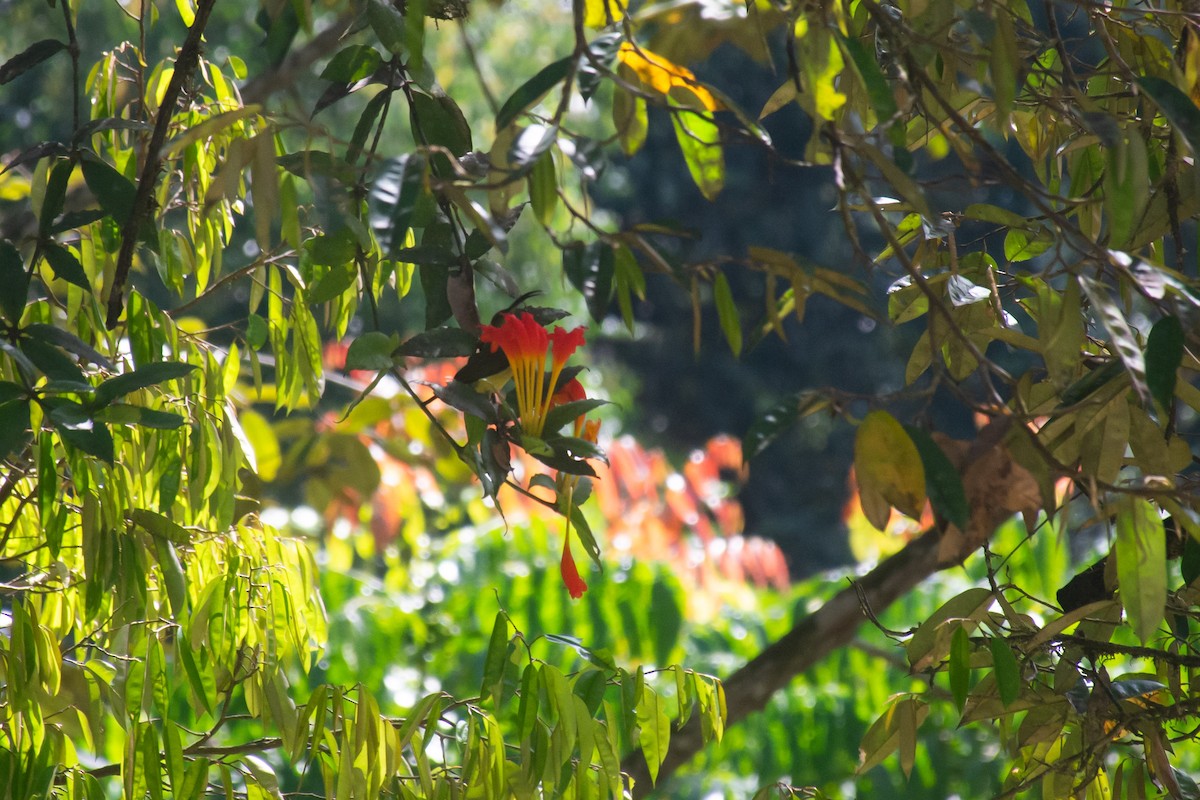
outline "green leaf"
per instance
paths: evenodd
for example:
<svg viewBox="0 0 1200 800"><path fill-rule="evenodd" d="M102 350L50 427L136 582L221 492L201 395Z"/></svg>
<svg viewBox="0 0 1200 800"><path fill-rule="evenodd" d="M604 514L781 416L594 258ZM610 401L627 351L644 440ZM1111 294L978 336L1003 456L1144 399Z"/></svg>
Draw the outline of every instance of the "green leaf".
<svg viewBox="0 0 1200 800"><path fill-rule="evenodd" d="M1147 387L1164 413L1170 413L1176 384L1176 374L1181 363L1184 349L1184 334L1182 324L1176 316L1166 316L1154 324L1147 338L1145 357Z"/></svg>
<svg viewBox="0 0 1200 800"><path fill-rule="evenodd" d="M58 348L39 339L30 337L21 341L20 349L37 368L50 379L76 385L82 388L91 388L76 362Z"/></svg>
<svg viewBox="0 0 1200 800"><path fill-rule="evenodd" d="M430 387L438 398L448 405L459 410L490 422L498 422L497 409L488 395L477 392L468 385L458 381L452 381L446 385L430 384Z"/></svg>
<svg viewBox="0 0 1200 800"><path fill-rule="evenodd" d="M563 269L569 281L583 295L591 317L597 322L601 322L612 296L614 265L614 258L612 249L607 243L598 241L584 246L578 243L563 249Z"/></svg>
<svg viewBox="0 0 1200 800"><path fill-rule="evenodd" d="M393 355L397 348L397 337L376 331L371 331L356 338L349 346L344 365L345 370L370 370L374 371L390 369L396 364Z"/></svg>
<svg viewBox="0 0 1200 800"><path fill-rule="evenodd" d="M854 448L854 466L864 510L875 527L883 531L887 523L887 505L893 506L910 517L919 518L926 499L926 480L922 459L913 440L902 425L888 411L876 410L867 414L858 428ZM883 506L868 503L872 495L885 501ZM877 513L872 514L871 508L877 509Z"/></svg>
<svg viewBox="0 0 1200 800"><path fill-rule="evenodd" d="M198 368L194 365L178 362L154 362L129 372L107 379L96 387L95 398L98 405L105 405L132 392L172 380L183 378Z"/></svg>
<svg viewBox="0 0 1200 800"><path fill-rule="evenodd" d="M18 324L26 305L30 277L26 270L19 251L8 240L0 240L0 309L11 324Z"/></svg>
<svg viewBox="0 0 1200 800"><path fill-rule="evenodd" d="M828 398L816 392L806 390L789 399L782 402L760 415L751 425L743 439L743 458L747 462L756 457L782 434L789 429L801 418L828 408L831 402Z"/></svg>
<svg viewBox="0 0 1200 800"><path fill-rule="evenodd" d="M1093 279L1085 276L1079 276L1079 282L1098 317L1111 337L1113 346L1125 366L1134 387L1142 401L1148 405L1151 398L1146 382L1146 367L1143 353L1130 326L1121 310L1111 298L1107 288Z"/></svg>
<svg viewBox="0 0 1200 800"><path fill-rule="evenodd" d="M369 0L366 7L366 15L368 23L384 47L395 56L405 53L405 23L403 15L393 6L380 0Z"/></svg>
<svg viewBox="0 0 1200 800"><path fill-rule="evenodd" d="M110 361L102 354L70 332L57 326L41 323L34 323L27 326L24 330L27 335L45 342L56 345L64 350L85 360L109 370L115 369Z"/></svg>
<svg viewBox="0 0 1200 800"><path fill-rule="evenodd" d="M743 343L740 316L727 279L724 273L718 273L713 283L714 301L718 315L719 324L735 358L740 356Z"/></svg>
<svg viewBox="0 0 1200 800"><path fill-rule="evenodd" d="M353 165L329 152L314 150L305 150L276 157L277 163L288 172L309 181L313 176L325 177L343 184L352 185L356 179L357 174Z"/></svg>
<svg viewBox="0 0 1200 800"><path fill-rule="evenodd" d="M128 404L113 403L98 410L95 415L95 419L110 423L139 425L148 428L162 430L173 430L182 426L186 421L184 417L174 413L161 411Z"/></svg>
<svg viewBox="0 0 1200 800"><path fill-rule="evenodd" d="M615 85L612 104L612 118L619 141L626 156L632 157L641 149L648 133L648 121L647 108L645 99L620 85Z"/></svg>
<svg viewBox="0 0 1200 800"><path fill-rule="evenodd" d="M0 85L6 84L67 48L67 44L55 39L44 39L34 43L18 54L9 59L0 65Z"/></svg>
<svg viewBox="0 0 1200 800"><path fill-rule="evenodd" d="M572 59L569 55L546 66L523 84L505 101L496 115L495 126L496 131L500 132L510 124L523 112L537 103L556 85L562 82L570 71Z"/></svg>
<svg viewBox="0 0 1200 800"><path fill-rule="evenodd" d="M1185 584L1190 584L1200 577L1200 541L1193 536L1187 536L1185 540L1181 560L1181 576Z"/></svg>
<svg viewBox="0 0 1200 800"><path fill-rule="evenodd" d="M123 225L131 216L137 189L131 181L111 166L93 154L85 152L81 162L81 167L87 187L97 199L101 207L116 223Z"/></svg>
<svg viewBox="0 0 1200 800"><path fill-rule="evenodd" d="M892 88L880 68L874 54L869 52L859 39L844 37L839 33L838 38L844 49L850 56L851 60L867 90L869 100L879 122L886 123L894 118L898 112Z"/></svg>
<svg viewBox="0 0 1200 800"><path fill-rule="evenodd" d="M81 422L68 424L56 419L52 412L51 420L63 441L68 444L111 465L115 459L113 440L106 424L91 419Z"/></svg>
<svg viewBox="0 0 1200 800"><path fill-rule="evenodd" d="M48 242L43 246L43 252L45 257L56 277L73 284L86 291L91 292L90 282L80 262L70 250L56 243Z"/></svg>
<svg viewBox="0 0 1200 800"><path fill-rule="evenodd" d="M656 782L660 766L665 759L669 748L670 736L670 725L662 698L651 687L645 686L636 708L636 715L639 728L638 743L645 757L651 777L652 783Z"/></svg>
<svg viewBox="0 0 1200 800"><path fill-rule="evenodd" d="M916 446L925 470L926 490L931 504L935 512L962 530L966 530L970 515L970 509L960 475L943 451L927 432L914 426L905 425L904 428Z"/></svg>
<svg viewBox="0 0 1200 800"><path fill-rule="evenodd" d="M1016 700L1020 693L1022 681L1019 665L1011 648L1003 639L993 638L988 642L992 655L994 676L1002 704L1007 707Z"/></svg>
<svg viewBox="0 0 1200 800"><path fill-rule="evenodd" d="M965 626L960 625L955 629L951 642L948 664L949 681L952 695L956 705L961 713L964 706L970 687L970 666L971 646L968 633Z"/></svg>
<svg viewBox="0 0 1200 800"><path fill-rule="evenodd" d="M414 88L412 92L410 112L412 128L419 142L423 144L443 147L456 157L464 154L472 150L472 138L470 126L458 105L443 92L439 91L432 94Z"/></svg>
<svg viewBox="0 0 1200 800"><path fill-rule="evenodd" d="M358 273L357 265L352 261L332 266L315 284L308 287L306 302L311 305L320 305L331 301L341 296L355 284Z"/></svg>
<svg viewBox="0 0 1200 800"><path fill-rule="evenodd" d="M48 237L54 221L63 210L68 182L75 165L72 159L63 159L57 161L54 165L47 180L46 189L38 216L39 224L38 229L40 237Z"/></svg>
<svg viewBox="0 0 1200 800"><path fill-rule="evenodd" d="M333 57L322 71L320 77L324 80L349 84L368 77L373 74L382 62L382 57L374 48L367 45L351 45L344 48ZM368 17L373 12L368 7Z"/></svg>
<svg viewBox="0 0 1200 800"><path fill-rule="evenodd" d="M649 618L652 622L651 637L654 643L656 663L661 664L670 663L670 657L679 639L683 624L683 610L680 604L680 595L664 577L655 580L651 590L651 601Z"/></svg>
<svg viewBox="0 0 1200 800"><path fill-rule="evenodd" d="M1148 500L1123 494L1117 501L1115 552L1116 556L1120 600L1135 634L1143 643L1147 643L1156 635L1158 626L1163 620L1167 594L1166 538L1163 522L1156 507Z"/></svg>
<svg viewBox="0 0 1200 800"><path fill-rule="evenodd" d="M25 396L0 402L0 461L23 450L32 435L30 412L30 401Z"/></svg>
<svg viewBox="0 0 1200 800"><path fill-rule="evenodd" d="M480 690L480 698L482 703L486 703L490 697L499 702L503 683L505 666L508 662L508 633L509 625L507 617L503 612L497 612L485 658L483 681Z"/></svg>
<svg viewBox="0 0 1200 800"><path fill-rule="evenodd" d="M714 120L712 112L678 108L673 110L672 119L677 141L693 181L707 200L713 201L723 188L725 179L725 169L723 149L721 145L720 131Z"/></svg>
<svg viewBox="0 0 1200 800"><path fill-rule="evenodd" d="M396 349L396 355L429 359L450 358L473 355L478 345L477 337L459 328L449 327L438 327L413 335Z"/></svg>
<svg viewBox="0 0 1200 800"><path fill-rule="evenodd" d="M1033 234L1026 230L1018 228L1012 228L1006 233L1004 243L1004 251L1006 260L1013 263L1027 261L1047 251L1053 243L1051 237L1045 235Z"/></svg>
<svg viewBox="0 0 1200 800"><path fill-rule="evenodd" d="M1187 95L1168 80L1155 77L1142 77L1136 79L1139 86L1158 106L1172 126L1179 132L1194 154L1200 155L1200 111Z"/></svg>
<svg viewBox="0 0 1200 800"><path fill-rule="evenodd" d="M553 407L546 415L544 421L544 432L551 433L560 429L565 425L596 408L606 405L609 401L597 398L587 398L585 399L566 403Z"/></svg>
<svg viewBox="0 0 1200 800"><path fill-rule="evenodd" d="M535 216L543 226L549 227L553 219L559 201L556 170L552 153L546 152L535 162L528 179L530 203Z"/></svg>

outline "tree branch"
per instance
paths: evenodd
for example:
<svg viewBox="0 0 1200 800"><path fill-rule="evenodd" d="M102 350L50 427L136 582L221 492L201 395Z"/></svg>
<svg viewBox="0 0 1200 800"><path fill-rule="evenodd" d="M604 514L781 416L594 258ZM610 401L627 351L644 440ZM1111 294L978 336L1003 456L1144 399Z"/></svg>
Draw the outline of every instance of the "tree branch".
<svg viewBox="0 0 1200 800"><path fill-rule="evenodd" d="M771 697L795 678L837 649L851 643L858 629L867 618L863 609L878 613L940 569L937 560L938 532L927 531L795 626L790 631L723 682L728 712L726 725L731 726L765 707ZM694 715L683 728L672 735L670 749L657 775L662 782L703 748L699 715ZM638 749L622 761L622 770L634 779L633 800L646 797L652 789L649 770L643 754Z"/></svg>
<svg viewBox="0 0 1200 800"><path fill-rule="evenodd" d="M124 289L131 267L141 225L151 213L153 195L163 163L160 152L165 141L173 114L184 88L190 81L199 61L202 37L216 0L199 0L192 25L176 59L173 73L159 107L154 128L144 155L144 159L131 212L122 225L122 242L108 299L106 325L111 331L116 325L124 308L123 299Z"/></svg>

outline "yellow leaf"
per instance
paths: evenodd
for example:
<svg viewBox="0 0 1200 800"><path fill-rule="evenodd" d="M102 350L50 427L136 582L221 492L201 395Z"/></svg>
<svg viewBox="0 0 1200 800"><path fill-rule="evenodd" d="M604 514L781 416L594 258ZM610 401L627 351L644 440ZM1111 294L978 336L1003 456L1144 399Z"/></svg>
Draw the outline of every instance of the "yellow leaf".
<svg viewBox="0 0 1200 800"><path fill-rule="evenodd" d="M924 468L917 448L900 423L890 414L882 410L869 413L860 426L856 437L854 467L863 498L876 494L905 514L914 517L920 516L926 497Z"/></svg>
<svg viewBox="0 0 1200 800"><path fill-rule="evenodd" d="M606 27L610 24L620 21L625 15L625 4L619 0L585 0L585 12L584 25L590 28L597 29Z"/></svg>
<svg viewBox="0 0 1200 800"><path fill-rule="evenodd" d="M711 112L720 110L721 106L711 92L698 81L690 70L675 64L664 57L625 41L618 50L618 62L630 69L645 86L675 101L677 105Z"/></svg>

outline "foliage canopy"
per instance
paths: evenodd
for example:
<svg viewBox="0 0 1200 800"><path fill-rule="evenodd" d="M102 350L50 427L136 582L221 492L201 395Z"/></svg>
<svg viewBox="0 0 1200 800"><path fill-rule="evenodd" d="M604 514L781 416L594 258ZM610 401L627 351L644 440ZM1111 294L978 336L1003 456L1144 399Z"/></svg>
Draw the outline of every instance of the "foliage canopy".
<svg viewBox="0 0 1200 800"><path fill-rule="evenodd" d="M801 418L824 413L854 427L859 543L902 554L862 579L863 598L882 583L901 588L985 552L979 578L901 636L907 666L931 687L892 696L862 739L862 772L896 753L903 774L916 764L917 730L933 705L952 701L964 726L995 725L1010 760L1000 792L1103 798L1200 795L1171 744L1195 738L1200 517L1190 439L1199 412L1195 216L1200 209L1200 19L1191 4L1039 4L1016 0L850 0L816 4L575 0L569 15L546 14L551 53L493 95L470 34L477 15L499 32L524 21L457 2L262 3L256 48L215 0L94 6L56 0L4 35L55 29L12 48L0 65L0 92L23 90L45 73L66 86L57 122L7 123L0 213L0 547L5 565L0 782L14 796L123 796L273 796L310 791L330 797L603 796L643 793L694 749L763 704L797 669L764 650L772 681L728 694L716 678L671 662L677 629L656 646L594 646L500 611L490 615L474 694L432 690L393 714L364 686L322 682L329 619L317 586L331 552L267 522L273 493L298 492L329 519L362 519L390 464L423 469L465 502L406 501L398 546L410 549L520 503L561 517L560 593L596 592L602 546L584 509L603 473L596 412L571 358L585 343L578 325L526 293L560 278L595 330L610 314L635 333L648 276L670 278L690 299L697 347L708 308L734 355L803 321L811 300L912 332L901 389L866 397L823 386L783 400L744 435L749 460ZM796 131L774 124L797 106L811 128L800 164L830 173L852 264L826 264L758 244L689 262L677 246L694 232L665 220L627 225L594 203L593 190L616 159L636 159L653 125L668 120L691 186L709 202L729 191L728 153L750 147L778 165ZM1095 528L1112 551L1060 589L1030 576L1047 538ZM775 69L755 114L705 76L731 47ZM937 428L947 403L979 417L974 438L956 441ZM674 620L681 611L664 579L642 577L653 607ZM847 638L863 618L844 592L826 606ZM1016 514L1027 534L997 555L988 542ZM535 275L512 264L520 248L557 261ZM894 531L899 513L920 521L915 539L863 530ZM824 653L801 622L789 635ZM328 344L350 340L335 368ZM482 87L455 78L467 63Z"/></svg>

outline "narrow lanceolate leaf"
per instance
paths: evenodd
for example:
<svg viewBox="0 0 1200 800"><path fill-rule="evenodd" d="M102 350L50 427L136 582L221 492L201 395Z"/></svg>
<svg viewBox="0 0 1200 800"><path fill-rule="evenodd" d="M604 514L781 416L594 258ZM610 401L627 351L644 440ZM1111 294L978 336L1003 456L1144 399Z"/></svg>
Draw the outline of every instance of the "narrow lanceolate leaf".
<svg viewBox="0 0 1200 800"><path fill-rule="evenodd" d="M508 644L508 620L503 612L497 612L485 660L484 675L480 692L481 702L485 702L491 697L499 701L504 675L504 669L507 662Z"/></svg>
<svg viewBox="0 0 1200 800"><path fill-rule="evenodd" d="M26 271L23 260L17 248L8 241L0 240L0 310L12 325L18 323L25 307L28 293L29 275Z"/></svg>
<svg viewBox="0 0 1200 800"><path fill-rule="evenodd" d="M1176 316L1168 316L1159 320L1152 328L1148 336L1145 355L1146 377L1148 387L1151 394L1165 413L1169 413L1176 383L1176 374L1182 360L1184 345L1182 324Z"/></svg>
<svg viewBox="0 0 1200 800"><path fill-rule="evenodd" d="M96 388L95 397L97 404L104 405L132 392L188 375L198 367L180 362L156 362L106 380Z"/></svg>
<svg viewBox="0 0 1200 800"><path fill-rule="evenodd" d="M546 66L521 86L506 100L497 113L495 124L496 132L501 131L511 123L522 113L537 103L555 86L564 80L570 69L572 57L565 57Z"/></svg>
<svg viewBox="0 0 1200 800"><path fill-rule="evenodd" d="M990 640L990 647L993 659L993 670L1000 698L1006 708L1020 695L1021 681L1020 669L1012 650L1004 639L994 638Z"/></svg>
<svg viewBox="0 0 1200 800"><path fill-rule="evenodd" d="M1178 131L1194 153L1200 154L1200 111L1187 95L1167 80L1154 77L1143 77L1136 80L1140 88L1148 94L1174 128Z"/></svg>
<svg viewBox="0 0 1200 800"><path fill-rule="evenodd" d="M926 477L920 454L912 439L898 421L886 411L878 410L870 413L865 417L856 435L854 464L856 477L861 493L865 497L870 493L881 497L886 503L915 518L920 516L926 497ZM869 520L882 530L887 521L885 513Z"/></svg>
<svg viewBox="0 0 1200 800"><path fill-rule="evenodd" d="M963 709L969 689L970 681L970 664L971 646L968 634L965 626L958 626L952 637L948 665L949 681L952 695L956 705L960 711Z"/></svg>
<svg viewBox="0 0 1200 800"><path fill-rule="evenodd" d="M1094 280L1085 276L1080 276L1079 281L1095 312L1111 337L1113 346L1130 376L1131 381L1140 398L1148 405L1151 397L1146 381L1146 371L1145 358L1133 332L1122 311L1113 300L1106 287Z"/></svg>
<svg viewBox="0 0 1200 800"><path fill-rule="evenodd" d="M724 273L718 273L714 281L714 301L718 314L719 323L727 341L735 357L740 356L743 344L740 316L727 279Z"/></svg>
<svg viewBox="0 0 1200 800"><path fill-rule="evenodd" d="M558 202L557 177L552 153L548 152L542 154L534 164L533 168L528 178L530 203L535 216L542 225L549 227L557 207Z"/></svg>
<svg viewBox="0 0 1200 800"><path fill-rule="evenodd" d="M34 43L20 53L0 65L0 85L6 84L63 50L67 49L67 44L56 39L44 39Z"/></svg>
<svg viewBox="0 0 1200 800"><path fill-rule="evenodd" d="M44 255L56 277L78 286L88 292L92 290L86 274L78 259L71 251L61 245L51 242L44 245Z"/></svg>
<svg viewBox="0 0 1200 800"><path fill-rule="evenodd" d="M970 515L970 508L965 493L961 477L941 448L936 444L928 433L914 426L905 425L904 429L908 434L918 450L925 472L926 491L934 511L962 530L966 529Z"/></svg>
<svg viewBox="0 0 1200 800"><path fill-rule="evenodd" d="M1145 499L1123 495L1118 501L1116 524L1116 554L1120 598L1133 631L1144 644L1150 641L1163 619L1167 593L1167 571L1165 533L1163 522L1155 506Z"/></svg>

